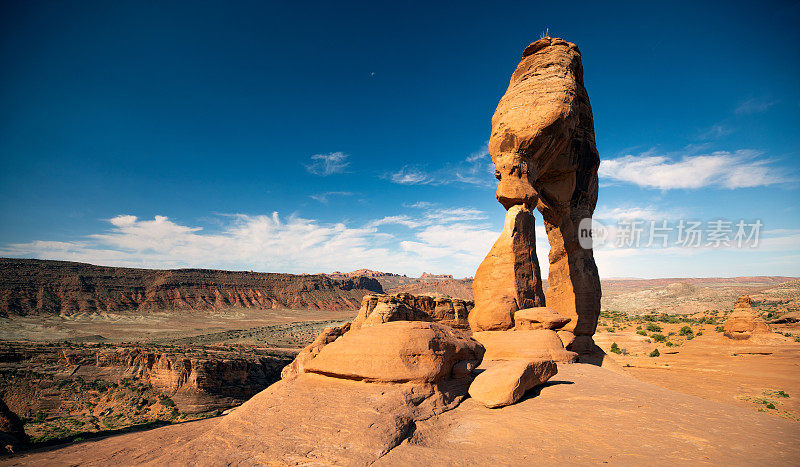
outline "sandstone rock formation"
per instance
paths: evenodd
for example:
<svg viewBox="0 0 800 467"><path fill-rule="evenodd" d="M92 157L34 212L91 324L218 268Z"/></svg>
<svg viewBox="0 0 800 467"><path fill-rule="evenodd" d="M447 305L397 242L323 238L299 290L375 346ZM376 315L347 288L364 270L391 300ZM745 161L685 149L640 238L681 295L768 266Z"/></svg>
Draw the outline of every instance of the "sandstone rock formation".
<svg viewBox="0 0 800 467"><path fill-rule="evenodd" d="M137 348L121 348L110 350L99 350L95 355L95 366L110 371L119 370L120 374L151 385L160 392L171 397L183 413L194 413L232 407L251 397L279 379L282 369L288 361L288 357L266 356L235 356L204 357L177 353L155 352ZM65 363L69 364L79 356L64 353Z"/></svg>
<svg viewBox="0 0 800 467"><path fill-rule="evenodd" d="M469 316L470 327L475 331L511 329L514 325L513 316L518 309L532 307L544 306L545 301L535 246L534 219L530 209L522 205L516 205L509 208L501 235L477 270L473 284L475 307Z"/></svg>
<svg viewBox="0 0 800 467"><path fill-rule="evenodd" d="M515 325L515 329L524 330L531 330L540 329L555 330L560 329L568 323L570 319L553 311L549 308L545 307L536 307L517 311L514 315Z"/></svg>
<svg viewBox="0 0 800 467"><path fill-rule="evenodd" d="M771 333L769 325L752 310L750 296L744 295L737 300L734 309L725 322L724 336L736 340L747 340L758 334L767 334Z"/></svg>
<svg viewBox="0 0 800 467"><path fill-rule="evenodd" d="M528 361L545 359L565 363L572 363L577 361L577 353L565 349L562 341L554 330L520 330L518 331L484 331L473 333L473 338L482 344L486 350L484 357L486 361L505 360L523 360Z"/></svg>
<svg viewBox="0 0 800 467"><path fill-rule="evenodd" d="M599 155L595 146L592 114L587 93L584 87L580 52L575 45L560 39L543 38L528 46L492 119L492 131L489 147L498 180L497 199L509 211L506 224L525 225L531 232L516 232L523 238L534 239L533 224L527 213L535 206L541 213L550 244L548 289L545 295L547 306L572 320L565 329L577 335L572 347L589 347L596 327L600 309L600 284L592 250L582 248L578 241L578 225L582 219L591 217L597 201ZM497 264L497 252L494 247L476 274L473 288L476 302L470 321L475 331L510 329L513 325L510 318L517 309L544 305L539 291L541 286L536 274L535 254L531 240L528 257L531 264L518 265L532 280L522 283L503 266ZM518 288L514 295L506 289L495 292L482 284L493 283L515 284ZM526 255L514 250L514 258Z"/></svg>
<svg viewBox="0 0 800 467"><path fill-rule="evenodd" d="M345 333L342 337L323 348L316 357L305 365L305 371L340 378L373 382L406 383L433 383L452 377L454 365L475 368L483 357L483 348L474 340L445 325L430 322L408 321L397 321L366 327Z"/></svg>
<svg viewBox="0 0 800 467"><path fill-rule="evenodd" d="M408 293L399 293L394 295L371 294L364 297L358 313L352 324L352 329L393 321L435 321L457 328L469 328L467 317L473 306L473 302L458 299L444 298L437 298L421 295L416 296Z"/></svg>
<svg viewBox="0 0 800 467"><path fill-rule="evenodd" d="M29 439L24 430L24 426L19 417L10 410L1 397L0 399L0 455L5 454L11 454L18 450L21 446L25 446L29 443Z"/></svg>
<svg viewBox="0 0 800 467"><path fill-rule="evenodd" d="M376 279L362 276L334 279L324 275L302 275L225 271L198 269L160 270L107 267L72 262L0 258L0 316L14 315L110 312L132 310L209 310L236 307L265 309L278 308L344 310L355 309L363 296L370 293L383 293L383 288Z"/></svg>
<svg viewBox="0 0 800 467"><path fill-rule="evenodd" d="M489 367L477 376L470 386L469 391L470 396L490 408L495 408L510 405L519 401L528 390L545 382L557 373L556 363L551 360L544 359L542 360L516 360L499 362Z"/></svg>
<svg viewBox="0 0 800 467"><path fill-rule="evenodd" d="M492 408L505 406L517 402L527 390L545 382L557 373L556 362L565 363L575 363L579 354L565 349L565 338L558 333L573 334L562 329L570 320L545 307L536 307L517 311L512 318L516 326L511 330L473 332L472 337L484 346L485 352L479 370L483 370L471 385L469 392L471 396L486 406Z"/></svg>

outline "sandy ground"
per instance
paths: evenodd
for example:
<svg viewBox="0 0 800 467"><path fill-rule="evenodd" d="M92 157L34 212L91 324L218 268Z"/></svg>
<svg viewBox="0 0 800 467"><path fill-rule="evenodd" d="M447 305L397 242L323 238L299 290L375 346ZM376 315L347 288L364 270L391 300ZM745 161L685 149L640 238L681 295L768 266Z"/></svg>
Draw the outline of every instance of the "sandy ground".
<svg viewBox="0 0 800 467"><path fill-rule="evenodd" d="M669 389L720 403L739 406L800 422L800 343L776 334L758 342L733 341L714 331L714 326L705 326L704 334L672 348L646 341L647 337L638 335L631 331L596 334L595 341L607 352L614 341L630 355L611 355L611 359L621 365L624 371L638 379ZM661 325L665 334L683 325ZM661 356L654 358L646 356L657 347ZM775 408L767 408L767 403L772 403ZM778 395L782 390L788 397Z"/></svg>
<svg viewBox="0 0 800 467"><path fill-rule="evenodd" d="M277 309L262 310L242 308L235 308L222 311L152 312L144 314L140 312L96 313L85 313L66 316L45 316L4 318L0 319L0 341L30 341L41 342L71 340L76 341L117 343L122 342L162 343L170 344L179 339L218 332L296 322L331 320L350 320L356 315L356 311L332 311Z"/></svg>

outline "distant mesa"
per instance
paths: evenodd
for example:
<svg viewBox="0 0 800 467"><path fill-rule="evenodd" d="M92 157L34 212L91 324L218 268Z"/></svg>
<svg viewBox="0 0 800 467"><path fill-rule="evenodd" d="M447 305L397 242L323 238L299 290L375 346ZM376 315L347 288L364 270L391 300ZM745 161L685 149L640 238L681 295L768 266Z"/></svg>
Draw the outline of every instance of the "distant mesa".
<svg viewBox="0 0 800 467"><path fill-rule="evenodd" d="M360 276L373 278L392 277L407 277L402 275L398 274L384 272L371 270L369 269L363 268L351 272L345 273L340 272L336 271L327 275L333 278L349 278L360 277Z"/></svg>
<svg viewBox="0 0 800 467"><path fill-rule="evenodd" d="M355 310L364 295L384 292L381 283L373 277L359 276L335 278L324 275L303 275L194 269L159 270L97 266L83 263L43 260L0 258L0 315L68 314L127 311L178 310L216 310L234 307L264 309L284 308L334 310Z"/></svg>

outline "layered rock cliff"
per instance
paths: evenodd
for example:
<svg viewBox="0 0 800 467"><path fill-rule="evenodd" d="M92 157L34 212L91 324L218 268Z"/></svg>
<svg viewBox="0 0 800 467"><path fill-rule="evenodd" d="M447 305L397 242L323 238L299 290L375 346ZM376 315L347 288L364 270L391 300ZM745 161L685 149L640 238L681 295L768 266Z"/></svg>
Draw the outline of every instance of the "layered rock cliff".
<svg viewBox="0 0 800 467"><path fill-rule="evenodd" d="M302 275L194 269L160 270L108 267L72 262L41 260L0 258L0 316L38 314L68 314L82 312L104 312L134 310L172 310L185 309L210 310L230 307L316 309L336 310L357 309L363 296L370 293L383 293L383 288L376 279L360 276L338 280L324 275Z"/></svg>

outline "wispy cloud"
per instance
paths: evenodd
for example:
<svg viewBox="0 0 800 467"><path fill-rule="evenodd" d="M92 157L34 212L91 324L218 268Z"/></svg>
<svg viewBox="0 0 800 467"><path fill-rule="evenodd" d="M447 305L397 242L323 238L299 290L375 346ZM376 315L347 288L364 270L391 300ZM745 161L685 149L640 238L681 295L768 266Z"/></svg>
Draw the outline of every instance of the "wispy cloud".
<svg viewBox="0 0 800 467"><path fill-rule="evenodd" d="M652 206L635 206L626 205L617 207L602 206L598 207L592 217L596 219L607 221L630 220L670 220L679 218L682 214L674 210L666 210Z"/></svg>
<svg viewBox="0 0 800 467"><path fill-rule="evenodd" d="M738 115L746 115L765 112L776 103L774 100L763 98L751 98L742 102L736 107L735 112Z"/></svg>
<svg viewBox="0 0 800 467"><path fill-rule="evenodd" d="M599 170L599 176L607 181L625 182L649 188L664 189L696 189L713 186L731 189L771 185L790 181L781 171L770 166L772 161L758 158L762 153L752 150L740 150L733 152L719 151L704 155L686 156L677 161L665 156L641 155L637 156L629 155L614 159L602 161Z"/></svg>
<svg viewBox="0 0 800 467"><path fill-rule="evenodd" d="M434 183L435 179L418 167L410 166L405 166L396 172L389 175L389 179L393 182L398 184L411 185L427 184Z"/></svg>
<svg viewBox="0 0 800 467"><path fill-rule="evenodd" d="M351 196L355 193L350 192L340 191L331 191L329 192L325 192L312 195L309 195L309 197L323 204L329 204L329 198L335 196L342 196L344 197Z"/></svg>
<svg viewBox="0 0 800 467"><path fill-rule="evenodd" d="M451 163L439 168L431 170L419 166L407 165L394 172L384 176L394 183L406 185L444 185L458 183L462 183L480 186L490 186L494 185L493 166L486 145L457 163Z"/></svg>
<svg viewBox="0 0 800 467"><path fill-rule="evenodd" d="M733 133L733 129L727 125L718 123L700 132L697 137L698 140L713 140L721 138L729 135Z"/></svg>
<svg viewBox="0 0 800 467"><path fill-rule="evenodd" d="M395 224L402 225L411 228L434 225L442 225L460 222L465 222L484 221L488 220L487 215L482 211L470 208L450 208L446 209L428 209L421 215L397 215L385 217L371 221L366 225L372 227Z"/></svg>
<svg viewBox="0 0 800 467"><path fill-rule="evenodd" d="M349 156L341 152L333 152L326 154L321 154L311 155L311 164L305 164L306 170L311 174L323 176L328 176L333 174L345 172L350 163L347 160Z"/></svg>

